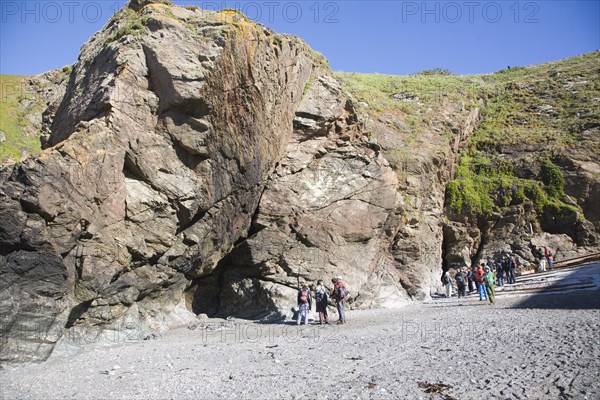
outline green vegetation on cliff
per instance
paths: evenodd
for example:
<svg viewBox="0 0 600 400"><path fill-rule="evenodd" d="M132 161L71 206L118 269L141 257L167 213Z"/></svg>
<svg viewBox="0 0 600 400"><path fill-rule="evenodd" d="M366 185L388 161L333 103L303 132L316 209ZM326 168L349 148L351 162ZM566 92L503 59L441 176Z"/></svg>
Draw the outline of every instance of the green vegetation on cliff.
<svg viewBox="0 0 600 400"><path fill-rule="evenodd" d="M486 214L512 204L518 204L530 199L539 213L548 208L559 213L562 209L580 212L578 207L566 203L565 182L561 169L551 161L554 157L578 147L593 146L580 138L579 134L588 127L597 126L600 122L600 74L599 63L600 53L596 52L561 61L524 68L516 68L481 77L489 85L493 85L494 91L488 92L481 126L474 132L470 145L461 154L460 164L456 171L456 179L448 183L447 194L453 212L466 212L476 214ZM512 161L506 161L505 154L517 153L526 154L523 161L529 161L531 169L539 171L533 176L526 176L513 168Z"/></svg>
<svg viewBox="0 0 600 400"><path fill-rule="evenodd" d="M399 76L379 74L367 74L336 72L336 77L341 80L343 87L357 99L367 104L369 110L378 112L388 110L413 111L428 106L439 104L444 100L464 100L471 101L475 99L484 83L480 77L474 76L461 76L437 74L419 74L408 76Z"/></svg>
<svg viewBox="0 0 600 400"><path fill-rule="evenodd" d="M33 96L27 93L23 81L27 77L21 76L0 75L0 86L1 90L0 107L0 164L12 161L19 161L24 155L39 152L41 148L41 145L38 137L25 135L25 127L27 123L24 110L20 102L27 97Z"/></svg>
<svg viewBox="0 0 600 400"><path fill-rule="evenodd" d="M444 114L450 104L460 103L466 110L476 107L481 108L481 123L472 135L468 145L459 152L460 158L452 180L448 182L446 190L447 204L453 212L477 215L487 215L511 205L530 202L539 214L548 209L556 211L565 210L582 212L565 194L565 182L561 168L554 163L560 155L575 148L588 148L592 155L597 150L589 139L580 137L581 131L600 125L600 52L593 52L568 59L536 66L511 68L493 74L474 76L458 76L446 74L419 74L408 76L393 76L374 74L337 73L337 77L342 81L344 86L360 103L365 112L375 119L385 119L392 115L399 115L416 138L431 127L431 111ZM402 152L400 148L391 151Z"/></svg>
<svg viewBox="0 0 600 400"><path fill-rule="evenodd" d="M501 144L537 144L542 143L554 150L567 147L577 139L577 135L588 123L597 123L600 117L600 84L598 63L600 62L600 52L595 52L564 60L530 67L505 70L481 77L489 84L493 85L494 90L490 95L484 111L484 120L472 143L479 149L489 150L489 146Z"/></svg>
<svg viewBox="0 0 600 400"><path fill-rule="evenodd" d="M449 181L446 193L450 208L456 213L468 213L478 215L488 215L509 205L523 204L529 200L540 214L547 207L552 207L555 211L566 209L578 212L578 208L565 203L564 180L561 170L548 159L537 160L542 165L539 179L527 179L516 177L512 165L498 154L485 153L480 151L463 153L455 173L456 179Z"/></svg>

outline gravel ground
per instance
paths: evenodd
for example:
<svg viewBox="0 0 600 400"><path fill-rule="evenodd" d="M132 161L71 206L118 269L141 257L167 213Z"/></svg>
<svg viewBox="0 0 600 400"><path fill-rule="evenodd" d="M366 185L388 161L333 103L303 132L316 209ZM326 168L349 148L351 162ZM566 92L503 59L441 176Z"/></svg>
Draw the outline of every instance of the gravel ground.
<svg viewBox="0 0 600 400"><path fill-rule="evenodd" d="M349 311L347 325L311 325L299 327L293 324L268 325L239 320L204 320L194 327L180 329L142 341L113 345L91 346L72 354L54 355L45 363L20 366L5 366L0 372L0 399L7 399L291 399L296 398L341 399L367 398L378 399L561 399L600 399L600 290L596 289L549 294L499 296L494 306L473 296L459 300L454 298L431 301L393 310ZM600 265L582 270L586 274L600 277Z"/></svg>

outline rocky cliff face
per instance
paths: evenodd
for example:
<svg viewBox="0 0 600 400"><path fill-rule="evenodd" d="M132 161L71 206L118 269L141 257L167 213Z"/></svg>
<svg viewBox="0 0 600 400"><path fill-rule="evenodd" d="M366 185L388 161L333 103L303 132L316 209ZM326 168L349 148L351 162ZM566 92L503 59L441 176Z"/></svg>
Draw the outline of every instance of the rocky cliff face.
<svg viewBox="0 0 600 400"><path fill-rule="evenodd" d="M598 83L600 72L597 67L599 53L595 52L563 61L528 68L502 71L494 75L494 91L488 98L481 128L474 133L469 147L464 150L455 177L448 187L446 207L449 220L446 225L445 262L447 268L469 265L474 259L491 259L506 254L516 254L524 269L536 269L539 252L548 246L553 252L556 260L597 252L600 247L598 204L600 153L600 101Z"/></svg>
<svg viewBox="0 0 600 400"><path fill-rule="evenodd" d="M267 184L253 219L251 236L234 249L220 264L214 274L198 280L195 290L194 311L225 316L234 314L252 318L263 317L281 318L295 304L298 283L311 282L342 274L353 288L355 304L365 306L406 301L407 297L398 286L392 270L387 267L387 250L391 244L395 228L393 218L396 205L397 177L375 146L365 137L351 103L341 91L337 82L331 76L323 75L312 81L296 111L293 134L285 153Z"/></svg>
<svg viewBox="0 0 600 400"><path fill-rule="evenodd" d="M510 254L518 256L521 272L535 269L539 250L547 246L554 252L556 261L600 250L598 228L597 201L600 110L597 63L600 53L596 52L570 59L527 68L515 68L484 76L421 75L402 77L340 73L336 75L356 98L372 132L378 139L385 156L400 177L399 192L402 200L399 209L402 220L390 252L400 273L402 285L414 299L426 295L422 290L436 291L442 270L465 269L475 262Z"/></svg>
<svg viewBox="0 0 600 400"><path fill-rule="evenodd" d="M445 91L412 86L411 79L399 83L385 77L381 104L354 84L368 77L332 75L323 59L297 38L276 34L233 11L212 12L172 6L163 1L133 0L84 46L67 82L43 114L41 155L0 170L0 361L44 360L56 347L81 342L140 340L150 333L194 322L197 314L278 320L290 314L298 284L342 275L351 288L351 307L392 307L428 297L435 288L443 265L473 260L491 247L489 237L508 242L526 225L522 216L535 205L526 202L494 211L506 222L498 224L468 208L453 211L449 187L460 178L460 167L473 136L477 139L492 101L480 79L452 78ZM578 251L595 240L597 184L588 179L576 206L583 210L569 227L571 246ZM564 167L567 193L582 189L578 183L591 175L559 156L552 159ZM589 169L597 168L597 151L592 149L582 161ZM540 230L564 225L563 220L541 219ZM595 126L587 126L583 134L596 144ZM527 175L526 160L518 158L524 167L515 174ZM382 84L378 77L368 88Z"/></svg>
<svg viewBox="0 0 600 400"><path fill-rule="evenodd" d="M70 78L66 94L50 118L43 155L3 171L2 208L3 330L21 333L9 336L9 340L42 342L40 347L23 354L14 343L3 343L2 359L45 358L66 327L75 336L93 339L110 331L162 329L190 321L194 315L186 308L183 293L190 280L210 274L225 255L246 235L266 183L285 151L291 137L294 114L309 78L317 74L312 55L306 45L297 39L278 36L233 12L209 13L161 4L149 4L133 8L127 7L85 45ZM46 276L50 289L40 278Z"/></svg>
<svg viewBox="0 0 600 400"><path fill-rule="evenodd" d="M0 223L2 320L1 359L7 361L45 359L61 337L63 342L142 337L149 332L193 322L195 312L252 317L280 317L292 307L297 283L344 274L360 304L370 305L407 298L386 266L386 252L395 231L391 221L396 205L396 176L376 147L366 138L352 104L329 73L323 61L299 39L275 34L231 10L216 13L152 2L133 2L119 13L85 45L69 79L65 95L46 110L42 131L45 150L40 156L2 170Z"/></svg>

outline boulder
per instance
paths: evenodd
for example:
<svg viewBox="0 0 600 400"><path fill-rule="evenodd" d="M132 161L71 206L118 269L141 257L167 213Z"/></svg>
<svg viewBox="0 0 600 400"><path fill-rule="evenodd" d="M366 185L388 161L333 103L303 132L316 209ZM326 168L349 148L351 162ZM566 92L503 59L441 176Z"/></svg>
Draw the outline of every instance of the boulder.
<svg viewBox="0 0 600 400"><path fill-rule="evenodd" d="M3 360L44 360L66 327L62 343L66 349L70 342L130 337L130 333L169 329L195 320L184 294L193 279L212 274L220 262L248 232L267 180L283 157L293 133L293 119L304 88L315 69L309 47L299 39L279 35L227 11L216 13L171 6L162 2L133 2L121 11L84 46L70 76L64 95L49 106L51 117L44 120L44 153L1 171L0 192L0 234L3 283L3 295L8 301L1 311L3 336L11 339L2 346ZM51 274L57 278L36 280L22 275L31 261L25 254L36 260L35 277ZM22 325L33 309L42 311L28 323L38 326L43 335L32 335L33 326ZM24 304L16 315L12 305L15 300ZM29 344L26 353L12 343ZM112 334L126 328L128 335Z"/></svg>

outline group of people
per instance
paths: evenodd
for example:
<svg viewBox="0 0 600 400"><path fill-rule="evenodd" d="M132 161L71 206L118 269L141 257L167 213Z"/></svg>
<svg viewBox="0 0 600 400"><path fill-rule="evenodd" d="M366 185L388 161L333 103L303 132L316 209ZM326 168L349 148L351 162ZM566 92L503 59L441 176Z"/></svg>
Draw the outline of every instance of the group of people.
<svg viewBox="0 0 600 400"><path fill-rule="evenodd" d="M517 257L504 255L496 260L490 260L486 263L482 262L476 264L469 271L463 271L459 270L454 277L454 282L447 270L442 276L442 282L446 290L446 297L451 298L453 283L456 282L459 298L466 297L467 287L469 294L477 290L480 301L489 300L491 304L495 304L495 285L502 286L505 284L516 284L516 269L519 265ZM550 251L546 248L546 255Z"/></svg>
<svg viewBox="0 0 600 400"><path fill-rule="evenodd" d="M491 304L495 304L495 293L496 275L492 270L490 266L480 262L477 266L465 273L459 270L454 277L458 291L458 298L465 297L468 284L469 292L470 293L474 292L474 284L476 286L480 301L489 300ZM446 271L442 277L442 282L446 289L446 297L449 298L452 296L452 289L453 281L448 271Z"/></svg>
<svg viewBox="0 0 600 400"><path fill-rule="evenodd" d="M317 280L317 285L314 290L314 297L316 305L316 310L319 315L319 324L329 324L327 308L330 297L335 302L339 317L338 324L346 324L345 307L345 302L349 292L347 286L343 281L341 276L332 278L333 290L329 296L322 280ZM301 325L302 319L307 326L312 307L313 295L306 282L298 291L297 299L298 307L297 324Z"/></svg>
<svg viewBox="0 0 600 400"><path fill-rule="evenodd" d="M539 271L541 272L545 272L546 270L546 265L548 266L550 270L554 270L554 258L551 250L547 247L545 247L543 251L539 250L538 251L538 255Z"/></svg>

